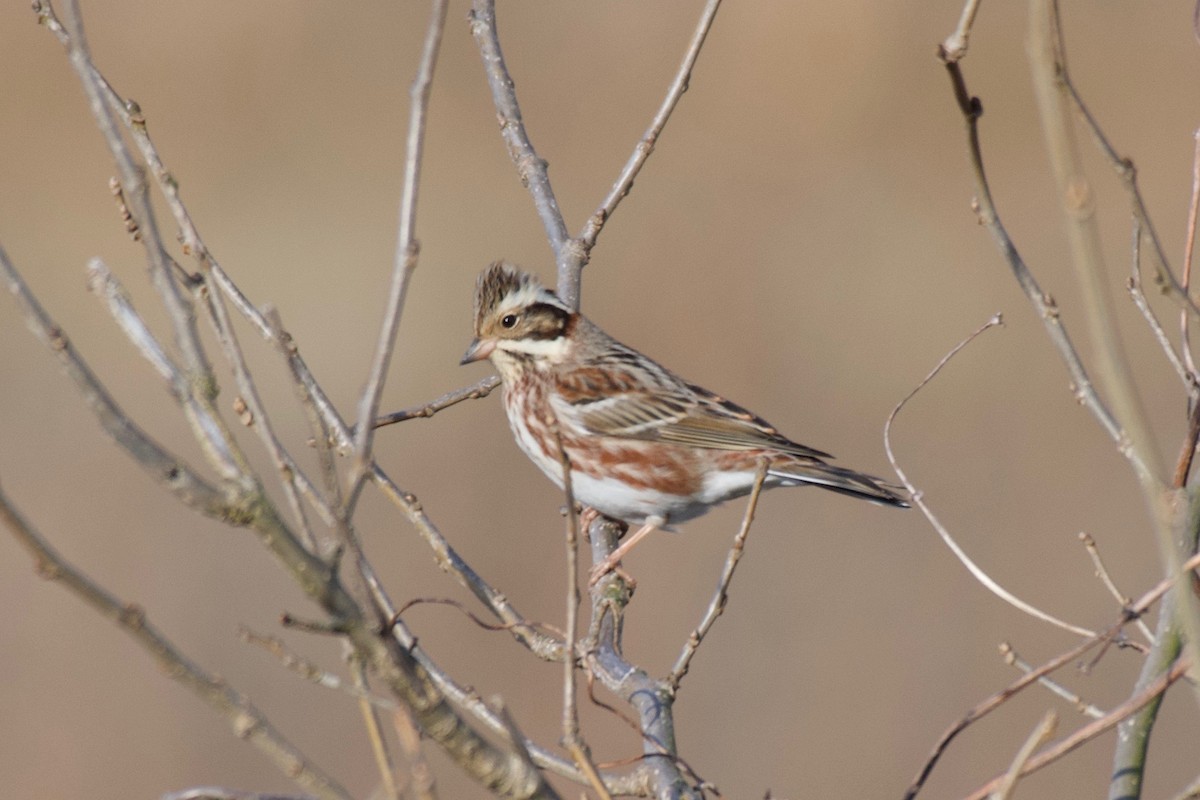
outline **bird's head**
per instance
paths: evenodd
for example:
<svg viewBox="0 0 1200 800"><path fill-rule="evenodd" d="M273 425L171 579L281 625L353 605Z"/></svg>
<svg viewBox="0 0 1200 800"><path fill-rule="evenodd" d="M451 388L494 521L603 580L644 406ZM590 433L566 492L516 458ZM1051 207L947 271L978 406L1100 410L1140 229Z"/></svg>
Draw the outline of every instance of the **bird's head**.
<svg viewBox="0 0 1200 800"><path fill-rule="evenodd" d="M525 365L543 365L555 362L565 354L568 346L567 338L576 316L563 303L554 292L546 288L536 276L522 271L505 261L496 261L478 277L474 298L474 337L460 363L465 364L489 358L501 373L502 378L507 378Z"/></svg>

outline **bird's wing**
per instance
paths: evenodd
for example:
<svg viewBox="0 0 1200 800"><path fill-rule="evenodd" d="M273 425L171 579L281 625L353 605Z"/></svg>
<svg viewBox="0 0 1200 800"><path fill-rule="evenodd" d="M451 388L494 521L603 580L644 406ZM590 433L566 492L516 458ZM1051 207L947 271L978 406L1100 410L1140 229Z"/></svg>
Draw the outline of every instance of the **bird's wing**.
<svg viewBox="0 0 1200 800"><path fill-rule="evenodd" d="M790 441L763 419L709 391L686 383L656 365L654 370L624 368L623 364L608 363L602 366L581 368L560 376L555 411L564 422L593 434L622 438L655 441L720 450L744 450L771 449L802 458L827 458L829 454Z"/></svg>

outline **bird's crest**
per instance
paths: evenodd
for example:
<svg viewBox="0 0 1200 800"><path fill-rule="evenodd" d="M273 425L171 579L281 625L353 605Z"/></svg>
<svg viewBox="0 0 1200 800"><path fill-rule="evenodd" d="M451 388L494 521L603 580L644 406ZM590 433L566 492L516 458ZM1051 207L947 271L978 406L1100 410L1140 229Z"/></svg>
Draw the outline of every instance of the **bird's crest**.
<svg viewBox="0 0 1200 800"><path fill-rule="evenodd" d="M566 309L560 299L550 290L545 287L537 276L518 269L507 261L500 260L492 263L477 279L474 301L474 319L476 334L480 334L482 326L502 305L506 308L525 308L540 302Z"/></svg>

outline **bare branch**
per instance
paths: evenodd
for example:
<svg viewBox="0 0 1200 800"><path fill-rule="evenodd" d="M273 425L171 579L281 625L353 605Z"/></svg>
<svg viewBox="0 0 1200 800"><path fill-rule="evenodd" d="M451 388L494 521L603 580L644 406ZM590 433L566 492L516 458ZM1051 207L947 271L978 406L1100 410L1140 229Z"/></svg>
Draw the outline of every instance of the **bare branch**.
<svg viewBox="0 0 1200 800"><path fill-rule="evenodd" d="M1116 419L1098 395L1062 322L1057 304L1050 295L1044 293L1023 259L999 218L984 169L978 131L978 120L983 111L980 101L969 94L959 63L940 53L951 81L953 90L967 128L968 152L973 172L979 219L990 231L1018 283L1041 321L1051 341L1067 368L1076 399L1093 414L1139 475L1152 475L1154 470L1141 462L1139 452L1128 447L1128 441Z"/></svg>
<svg viewBox="0 0 1200 800"><path fill-rule="evenodd" d="M1023 777L1050 764L1107 731L1165 692L1170 685L1185 675L1191 665L1187 656L1182 656L1156 681L1131 697L1104 717L1082 727L1056 744L1029 758L1017 771L1017 777ZM999 776L967 796L967 800L983 800L999 787L1005 776Z"/></svg>
<svg viewBox="0 0 1200 800"><path fill-rule="evenodd" d="M140 168L134 162L108 106L106 88L93 64L84 35L77 0L66 0L64 28L68 36L66 45L70 62L82 83L92 111L116 164L128 208L141 232L140 238L149 260L151 277L168 313L177 345L181 351L188 371L189 389L197 405L210 406L216 390L216 382L198 335L192 305L177 283L172 262L167 253L150 204L147 187ZM206 452L215 468L228 480L244 481L247 470L240 464L230 464L217 452ZM206 430L198 438L202 445L220 431ZM203 429L204 420L191 419L193 427ZM229 432L224 432L225 443L230 444ZM209 413L209 419L218 417L215 413ZM183 410L191 412L186 404Z"/></svg>
<svg viewBox="0 0 1200 800"><path fill-rule="evenodd" d="M25 316L28 327L50 350L75 384L83 399L108 435L152 476L185 504L215 518L230 519L235 514L232 506L218 489L207 482L181 460L164 449L127 417L71 344L66 334L46 313L9 260L4 250L0 247L0 274Z"/></svg>
<svg viewBox="0 0 1200 800"><path fill-rule="evenodd" d="M444 409L464 401L486 397L500 384L499 376L491 375L470 386L447 393L438 398L427 403L380 416L375 419L374 426L380 427L417 418L427 418Z"/></svg>
<svg viewBox="0 0 1200 800"><path fill-rule="evenodd" d="M1096 574L1117 602L1123 607L1128 607L1132 599L1121 593L1111 576L1101 556L1094 538L1086 532L1080 532L1078 536L1094 566ZM1139 618L1135 623L1148 642L1154 643L1155 639L1153 634L1143 620Z"/></svg>
<svg viewBox="0 0 1200 800"><path fill-rule="evenodd" d="M995 790L991 794L988 800L1009 800L1026 765L1035 751L1044 744L1053 736L1058 724L1057 714L1052 710L1047 712L1039 723L1030 734L1014 758L1010 767Z"/></svg>
<svg viewBox="0 0 1200 800"><path fill-rule="evenodd" d="M566 505L566 624L565 641L567 645L563 660L563 700L562 725L564 746L571 755L576 765L602 800L613 800L595 764L588 746L582 735L579 724L575 675L578 665L574 652L577 634L580 599L578 580L578 556L579 518L575 506L570 459L563 445L557 418L551 412L545 421L556 443L563 476L563 489Z"/></svg>
<svg viewBox="0 0 1200 800"><path fill-rule="evenodd" d="M1066 67L1055 0L1036 0L1031 7L1031 43L1029 48L1034 87L1046 143L1066 221L1066 231L1077 281L1083 294L1083 307L1090 337L1095 346L1100 378L1126 440L1132 463L1138 466L1137 476L1148 496L1162 488L1164 472L1152 432L1132 378L1118 329L1106 280L1107 272L1096 219L1093 190L1083 170L1072 129L1067 96L1060 78Z"/></svg>
<svg viewBox="0 0 1200 800"><path fill-rule="evenodd" d="M355 687L346 684L342 679L315 663L297 654L286 646L283 641L276 637L259 634L243 626L239 628L238 635L243 642L260 647L278 660L281 666L305 680L323 688L343 692L356 698L366 697L372 704L390 710L398 707L394 701L377 695L366 695Z"/></svg>
<svg viewBox="0 0 1200 800"><path fill-rule="evenodd" d="M317 511L326 525L332 527L335 523L334 513L278 438L249 368L222 296L220 292L206 292L207 308L226 358L232 368L239 395L236 404L244 406L246 414L240 414L244 422L256 432L273 461L280 477L280 482L305 546L314 553L318 553L318 543L300 501L302 493Z"/></svg>
<svg viewBox="0 0 1200 800"><path fill-rule="evenodd" d="M362 660L356 653L350 652L348 660L355 688L358 693L359 706L372 750L381 779L383 795L388 800L400 800L400 794L396 781L396 770L383 732L378 710L369 700L370 691L366 670Z"/></svg>
<svg viewBox="0 0 1200 800"><path fill-rule="evenodd" d="M494 0L474 0L469 17L471 30L480 51L500 126L500 131L522 183L529 191L556 259L559 271L559 287L563 301L573 308L578 308L578 291L572 296L563 280L566 267L565 252L568 248L569 235L548 176L547 163L538 156L527 134L515 90L515 85L506 65L500 44L496 21Z"/></svg>
<svg viewBox="0 0 1200 800"><path fill-rule="evenodd" d="M931 510L921 494L899 465L891 446L891 428L899 413L912 398L942 370L955 355L988 329L1002 325L1001 315L997 314L969 335L948 352L925 378L904 398L895 406L885 422L884 431L884 442L888 459L902 483L912 496L914 505L918 507L946 545L977 581L994 594L1017 609L1038 619L1081 636L1095 636L1095 631L1063 621L1017 597L1002 586L973 561Z"/></svg>
<svg viewBox="0 0 1200 800"><path fill-rule="evenodd" d="M196 787L190 789L167 793L161 796L160 800L312 800L307 796L282 795L271 793L263 793L216 787Z"/></svg>
<svg viewBox="0 0 1200 800"><path fill-rule="evenodd" d="M244 475L247 468L245 463L234 450L231 437L209 402L197 396L183 372L173 363L133 305L121 284L100 259L95 258L88 264L88 284L91 291L106 302L107 307L120 328L166 382L176 400L192 424L193 432L212 462L219 465L219 470L223 476Z"/></svg>
<svg viewBox="0 0 1200 800"><path fill-rule="evenodd" d="M409 780L408 787L411 791L412 800L437 800L436 783L433 773L425 756L421 734L409 709L399 706L392 714L393 724L401 750L407 759L409 770ZM521 747L515 746L519 754Z"/></svg>
<svg viewBox="0 0 1200 800"><path fill-rule="evenodd" d="M398 233L393 270L384 317L367 383L360 399L354 445L355 457L351 472L352 487L347 498L347 510L350 517L371 464L374 429L373 422L377 414L387 373L395 343L408 286L418 258L419 244L415 237L417 201L426 120L433 75L445 23L448 0L433 0L431 14L417 73L410 89L410 111L403 184L400 203Z"/></svg>
<svg viewBox="0 0 1200 800"><path fill-rule="evenodd" d="M1106 713L1093 705L1084 701L1078 694L1072 692L1061 684L1046 676L1038 677L1038 682L1045 688L1070 704L1080 713L1093 718L1101 718ZM1020 657L1008 642L1003 642L1000 646L1000 651L1006 663L1025 673L1033 672L1034 668Z"/></svg>
<svg viewBox="0 0 1200 800"><path fill-rule="evenodd" d="M1195 145L1193 154L1192 177L1192 191L1188 218L1181 284L1181 288L1185 295L1189 296L1192 261L1196 236L1197 220L1200 215L1200 128L1193 135ZM1180 348L1189 373L1194 376L1198 373L1191 351L1188 308L1183 308L1180 312Z"/></svg>
<svg viewBox="0 0 1200 800"><path fill-rule="evenodd" d="M961 13L958 25L951 35L944 40L941 46L941 51L947 60L957 62L966 56L971 31L981 0L966 0Z"/></svg>
<svg viewBox="0 0 1200 800"><path fill-rule="evenodd" d="M167 676L182 684L227 720L238 737L249 741L267 756L281 771L300 786L321 798L332 800L350 800L350 794L334 780L313 764L305 754L289 742L250 701L220 678L208 673L189 659L147 620L145 612L135 604L123 602L95 583L66 560L24 519L0 490L0 517L15 538L35 559L38 575L56 581L103 616L118 624L133 640L156 660Z"/></svg>
<svg viewBox="0 0 1200 800"><path fill-rule="evenodd" d="M1013 696L1041 678L1074 661L1095 647L1112 641L1119 636L1124 626L1141 615L1172 588L1176 581L1174 576L1161 581L1141 596L1128 608L1124 610L1120 619L1105 630L1045 663L1039 668L1026 672L1023 677L976 705L944 732L933 748L929 757L904 795L905 800L911 800L916 797L950 743L966 728L1000 706ZM1191 558L1183 565L1185 570L1200 568L1200 554Z"/></svg>
<svg viewBox="0 0 1200 800"><path fill-rule="evenodd" d="M586 223L578 238L585 252L585 259L595 245L599 234L619 204L630 191L638 174L653 151L666 124L683 94L687 91L694 66L719 8L721 0L708 0L702 13L679 68L664 99L650 125L642 136L611 189Z"/></svg>
<svg viewBox="0 0 1200 800"><path fill-rule="evenodd" d="M692 632L665 681L673 693L677 692L683 678L687 674L691 662L707 634L724 610L728 600L728 590L735 571L741 559L770 463L764 459L759 467L741 524L728 555L715 592L700 623Z"/></svg>
<svg viewBox="0 0 1200 800"><path fill-rule="evenodd" d="M1141 251L1142 229L1140 222L1135 216L1133 226L1132 241L1131 245L1132 261L1131 275L1127 285L1132 299L1146 322L1168 361L1179 376L1189 396L1195 397L1197 393L1197 378L1182 362L1165 331L1149 304L1144 292L1141 276Z"/></svg>

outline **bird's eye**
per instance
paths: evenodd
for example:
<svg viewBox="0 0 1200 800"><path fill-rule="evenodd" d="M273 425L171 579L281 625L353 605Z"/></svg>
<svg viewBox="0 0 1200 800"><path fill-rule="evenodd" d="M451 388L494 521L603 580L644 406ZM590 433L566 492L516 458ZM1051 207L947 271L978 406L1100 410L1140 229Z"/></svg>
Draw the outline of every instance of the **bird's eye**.
<svg viewBox="0 0 1200 800"><path fill-rule="evenodd" d="M513 328L516 324L519 317L514 314L509 314L502 317L501 324L504 328L509 329Z"/></svg>

